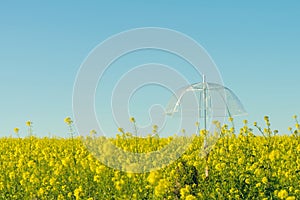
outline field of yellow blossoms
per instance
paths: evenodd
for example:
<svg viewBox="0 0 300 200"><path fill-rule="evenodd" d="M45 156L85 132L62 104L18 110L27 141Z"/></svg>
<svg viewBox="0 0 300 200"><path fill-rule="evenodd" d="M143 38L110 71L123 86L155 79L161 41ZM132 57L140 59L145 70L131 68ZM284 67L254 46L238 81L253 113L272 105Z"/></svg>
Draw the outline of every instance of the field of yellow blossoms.
<svg viewBox="0 0 300 200"><path fill-rule="evenodd" d="M189 200L200 199L284 199L289 200L300 199L300 147L299 124L295 115L296 124L295 128L289 128L291 135L281 135L275 130L271 130L269 119L265 117L266 125L262 128L254 122L254 127L260 134L255 134L245 120L244 127L239 130L235 130L226 125L219 127L219 139L207 156L203 159L203 140L206 135L205 130L195 137L188 149L181 157L171 164L159 170L145 173L128 173L107 167L97 160L86 148L79 137L59 138L39 138L29 134L26 138L10 137L4 137L0 139L0 199L101 199L105 200L114 199L168 199L172 200L181 199ZM134 150L137 144L141 151L152 151L161 147L177 137L163 138L156 137L148 138L134 138L134 134L124 133L120 130L119 136L110 139L112 143L129 151ZM68 119L64 121L71 127L72 121ZM31 132L31 122L26 122L30 132ZM209 172L208 177L205 173L206 168ZM17 127L14 132L19 133Z"/></svg>

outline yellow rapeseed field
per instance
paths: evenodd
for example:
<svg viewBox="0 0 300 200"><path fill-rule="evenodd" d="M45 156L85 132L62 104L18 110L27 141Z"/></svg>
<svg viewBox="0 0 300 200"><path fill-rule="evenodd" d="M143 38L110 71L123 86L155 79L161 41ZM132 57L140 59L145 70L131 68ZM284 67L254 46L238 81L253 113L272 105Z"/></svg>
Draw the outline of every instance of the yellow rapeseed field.
<svg viewBox="0 0 300 200"><path fill-rule="evenodd" d="M261 135L254 135L253 130L249 128L246 120L243 128L238 131L225 125L219 128L220 138L207 155L206 159L202 156L204 131L200 135L195 137L188 149L181 157L171 164L159 170L145 173L128 173L110 168L99 162L87 149L82 143L82 138L78 137L62 138L38 138L30 134L26 138L10 137L4 137L0 139L0 199L102 199L106 200L113 199L184 199L188 200L199 199L285 199L289 200L300 199L300 146L299 125L297 121L295 129L289 128L291 135L281 135L276 131L271 130L268 117L265 117L266 128L261 128L255 123L257 130L261 131ZM134 134L126 133L120 128L120 134L115 138L109 138L113 144L128 151L133 151L146 152L157 150L175 138L135 138ZM32 123L28 120L27 124L29 133L31 133ZM72 123L71 118L64 121L71 127ZM97 133L91 130L91 137L96 137ZM17 135L19 128L13 129ZM205 173L206 168L209 173L208 177Z"/></svg>

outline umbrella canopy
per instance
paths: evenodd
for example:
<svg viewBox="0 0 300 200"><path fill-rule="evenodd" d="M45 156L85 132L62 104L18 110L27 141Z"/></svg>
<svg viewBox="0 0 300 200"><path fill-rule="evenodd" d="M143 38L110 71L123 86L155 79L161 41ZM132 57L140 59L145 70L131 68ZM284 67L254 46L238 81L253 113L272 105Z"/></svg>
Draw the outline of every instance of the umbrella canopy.
<svg viewBox="0 0 300 200"><path fill-rule="evenodd" d="M196 83L180 89L172 96L166 108L166 115L173 115L177 113L184 113L184 116L189 116L189 113L194 114L196 111L198 114L198 118L202 118L204 121L204 127L206 130L206 124L208 119L216 118L221 117L230 117L242 115L247 114L242 104L236 95L228 88L216 83L205 82L205 77L201 83Z"/></svg>

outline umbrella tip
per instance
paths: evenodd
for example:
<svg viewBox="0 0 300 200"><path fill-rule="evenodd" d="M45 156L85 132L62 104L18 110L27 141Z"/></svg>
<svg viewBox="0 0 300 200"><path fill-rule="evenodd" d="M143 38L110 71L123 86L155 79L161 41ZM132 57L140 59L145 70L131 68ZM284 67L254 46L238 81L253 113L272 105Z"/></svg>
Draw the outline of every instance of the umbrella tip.
<svg viewBox="0 0 300 200"><path fill-rule="evenodd" d="M207 82L206 81L206 76L204 74L202 75L203 83Z"/></svg>

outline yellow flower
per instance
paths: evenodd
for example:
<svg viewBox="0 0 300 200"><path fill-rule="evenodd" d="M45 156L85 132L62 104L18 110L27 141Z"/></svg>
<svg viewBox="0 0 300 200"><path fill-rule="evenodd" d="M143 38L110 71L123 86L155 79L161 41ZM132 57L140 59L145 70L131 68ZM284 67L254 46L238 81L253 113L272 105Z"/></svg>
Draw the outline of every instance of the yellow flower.
<svg viewBox="0 0 300 200"><path fill-rule="evenodd" d="M67 125L71 125L73 122L71 118L70 117L66 117L64 120L64 121Z"/></svg>
<svg viewBox="0 0 300 200"><path fill-rule="evenodd" d="M266 184L268 181L267 177L263 177L262 179L262 183Z"/></svg>
<svg viewBox="0 0 300 200"><path fill-rule="evenodd" d="M121 190L122 189L122 185L126 184L124 183L126 182L122 179L119 179L119 181L116 181L115 184L117 190Z"/></svg>
<svg viewBox="0 0 300 200"><path fill-rule="evenodd" d="M72 192L70 192L66 195L70 198L72 197Z"/></svg>
<svg viewBox="0 0 300 200"><path fill-rule="evenodd" d="M44 196L43 195L45 192L46 191L42 188L41 187L38 191L38 195L40 196Z"/></svg>
<svg viewBox="0 0 300 200"><path fill-rule="evenodd" d="M247 178L245 181L246 184L250 184L250 182L251 184L250 179Z"/></svg>
<svg viewBox="0 0 300 200"><path fill-rule="evenodd" d="M229 151L234 151L235 147L234 149L235 146L232 144L230 144L229 147Z"/></svg>
<svg viewBox="0 0 300 200"><path fill-rule="evenodd" d="M233 118L231 117L230 116L228 120L230 121L228 122L233 122Z"/></svg>
<svg viewBox="0 0 300 200"><path fill-rule="evenodd" d="M164 179L160 179L157 186L155 187L154 194L157 196L163 196L166 192L169 186L169 181L168 181Z"/></svg>
<svg viewBox="0 0 300 200"><path fill-rule="evenodd" d="M279 155L277 151L273 150L269 155L269 159L273 162L275 159L279 158Z"/></svg>
<svg viewBox="0 0 300 200"><path fill-rule="evenodd" d="M206 136L207 132L206 130L200 130L200 135L202 136Z"/></svg>
<svg viewBox="0 0 300 200"><path fill-rule="evenodd" d="M79 186L79 188L76 188L74 191L74 196L77 198L75 199L79 199L83 191L82 188L82 186Z"/></svg>
<svg viewBox="0 0 300 200"><path fill-rule="evenodd" d="M157 182L159 178L159 173L156 171L152 171L151 173L150 171L148 178L147 179L149 183L153 185L153 184L157 183Z"/></svg>
<svg viewBox="0 0 300 200"><path fill-rule="evenodd" d="M118 128L118 132L123 133L124 133L124 129L122 128Z"/></svg>
<svg viewBox="0 0 300 200"><path fill-rule="evenodd" d="M294 196L289 196L285 199L288 200L295 200L297 198Z"/></svg>
<svg viewBox="0 0 300 200"><path fill-rule="evenodd" d="M253 125L256 126L257 126L257 122L254 122Z"/></svg>
<svg viewBox="0 0 300 200"><path fill-rule="evenodd" d="M288 192L285 190L280 190L277 195L279 197L277 198L284 199L288 197Z"/></svg>
<svg viewBox="0 0 300 200"><path fill-rule="evenodd" d="M56 181L56 179L52 177L49 182L51 186L55 185Z"/></svg>
<svg viewBox="0 0 300 200"><path fill-rule="evenodd" d="M14 172L10 172L9 174L9 178L12 180L16 179L15 178L15 173Z"/></svg>
<svg viewBox="0 0 300 200"><path fill-rule="evenodd" d="M32 160L31 160L27 163L28 167L33 167L37 164Z"/></svg>
<svg viewBox="0 0 300 200"><path fill-rule="evenodd" d="M130 122L135 123L135 119L136 118L132 117L130 118Z"/></svg>
<svg viewBox="0 0 300 200"><path fill-rule="evenodd" d="M97 131L96 133L96 129L95 131L94 129L90 131L90 134L91 136L96 135Z"/></svg>
<svg viewBox="0 0 300 200"><path fill-rule="evenodd" d="M232 188L228 191L232 194L237 193L239 191L237 189L233 188Z"/></svg>
<svg viewBox="0 0 300 200"><path fill-rule="evenodd" d="M14 128L14 131L17 135L19 132L19 128L15 127L17 128Z"/></svg>
<svg viewBox="0 0 300 200"><path fill-rule="evenodd" d="M5 188L3 182L0 182L0 191L4 189Z"/></svg>
<svg viewBox="0 0 300 200"><path fill-rule="evenodd" d="M190 194L191 186L190 185L186 185L185 187L180 189L180 194L182 197L186 197Z"/></svg>
<svg viewBox="0 0 300 200"><path fill-rule="evenodd" d="M31 127L32 126L32 122L31 121L27 121L26 124L26 126Z"/></svg>
<svg viewBox="0 0 300 200"><path fill-rule="evenodd" d="M185 200L196 200L197 198L196 197L192 195L187 195L189 196L186 196Z"/></svg>
<svg viewBox="0 0 300 200"><path fill-rule="evenodd" d="M101 178L99 175L95 175L93 180L96 182L100 182Z"/></svg>
<svg viewBox="0 0 300 200"><path fill-rule="evenodd" d="M96 170L96 174L100 174L105 170L105 166L103 165L101 165L97 167Z"/></svg>

